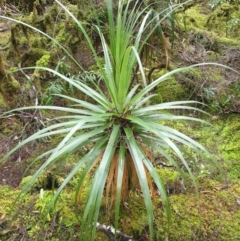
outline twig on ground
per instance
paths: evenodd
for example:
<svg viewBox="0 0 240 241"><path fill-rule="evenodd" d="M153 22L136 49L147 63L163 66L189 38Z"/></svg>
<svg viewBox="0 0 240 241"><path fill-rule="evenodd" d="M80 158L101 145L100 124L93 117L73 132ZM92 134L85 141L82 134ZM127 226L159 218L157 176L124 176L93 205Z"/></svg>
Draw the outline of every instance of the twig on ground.
<svg viewBox="0 0 240 241"><path fill-rule="evenodd" d="M127 235L123 233L118 230L116 230L111 226L107 226L103 224L97 223L96 228L97 226L97 229L105 233L108 237L110 241L114 241L115 239L116 238L121 241L137 241L131 238L133 237Z"/></svg>

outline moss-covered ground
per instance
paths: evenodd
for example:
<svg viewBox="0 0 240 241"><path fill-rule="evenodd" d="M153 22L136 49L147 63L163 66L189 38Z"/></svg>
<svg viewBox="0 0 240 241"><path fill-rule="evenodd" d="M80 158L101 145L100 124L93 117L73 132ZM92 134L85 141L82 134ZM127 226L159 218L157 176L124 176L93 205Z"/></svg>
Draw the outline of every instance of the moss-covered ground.
<svg viewBox="0 0 240 241"><path fill-rule="evenodd" d="M209 105L208 111L212 113L213 117L203 117L213 125L177 122L170 125L189 135L206 147L212 155L205 159L196 156L188 159L196 178L198 186L198 193L194 188L189 176L186 184L173 168L157 165L159 174L165 184L171 202L172 217L169 230L161 198L157 196L155 210L155 241L185 241L194 240L198 241L207 240L213 241L240 240L240 132L239 109L240 88L239 77L227 71L217 68L203 68L181 76L176 76L158 86L154 102L160 102L191 98L199 100ZM51 241L78 240L80 233L80 222L84 204L84 199L89 188L90 176L86 179L82 194L82 203L75 206L75 188L77 181L77 177L71 181L61 195L60 199L55 208L47 213L45 208L54 192L47 187L49 179L49 173L45 173L27 195L15 203L23 183L30 177L24 178L21 185L17 187L6 185L0 185L0 240L46 240ZM170 64L172 68L197 62L218 61L240 70L239 63L240 54L239 25L238 18L240 9L234 5L239 1L232 1L232 5L227 1L222 5L218 5L212 8L207 4L197 4L176 15L181 31L177 33L180 37L179 42L173 50L174 56ZM15 47L12 41L6 41L10 36L9 32L0 33L1 54L8 57L11 68L16 68L14 61L21 61L24 66L40 65L55 68L59 63L59 56L63 57L61 51L43 37L23 29L18 26L14 26L13 31L18 37ZM26 21L49 33L54 29L56 38L70 48L70 52L87 67L91 61L88 48L81 49L80 46L86 46L76 28L63 13L59 14L54 4L42 17L35 12L26 17ZM147 220L141 193L137 191L131 193L129 200L122 206L120 224L119 229L128 235L132 235L135 239L148 240L148 233ZM0 157L5 150L4 138L14 133L21 133L17 138L22 138L21 129L25 123L21 123L17 117L13 117L0 123ZM57 138L40 143L36 143L24 149L21 154L13 158L28 156L28 164L34 156L46 151L46 146L57 144ZM48 84L49 76L36 71L34 82L40 93ZM98 222L113 226L114 220L114 215L107 216L103 205ZM32 86L20 80L21 88L21 104L25 103ZM74 155L68 161L63 170L58 173L57 180L60 184L67 172L74 164ZM0 109L8 107L4 94L0 92ZM158 78L166 70L157 70L152 74L152 78ZM99 231L96 240L107 240L106 236ZM213 161L220 165L220 169L210 166L208 161ZM41 127L36 124L28 130L28 134ZM68 5L75 14L79 14L75 5ZM42 112L45 117L53 117L56 113ZM64 73L69 72L68 61L64 65ZM65 21L54 22L53 18L57 16ZM10 139L12 144L16 144L19 139ZM27 174L33 174L37 164ZM5 168L16 163L11 161ZM85 55L79 55L79 51Z"/></svg>
<svg viewBox="0 0 240 241"><path fill-rule="evenodd" d="M198 193L194 188L190 178L186 177L187 182L183 183L182 179L174 169L170 167L157 166L158 172L164 182L170 198L172 217L169 232L162 202L160 197L156 197L155 213L156 217L155 222L156 240L189 240L238 240L240 236L239 224L240 212L240 157L239 153L240 147L240 139L239 132L240 124L238 115L231 115L223 118L216 116L209 119L213 126L192 123L188 124L181 122L173 123L172 126L189 134L205 146L212 154L212 160L217 162L221 166L220 170L209 165L209 161L196 157L195 162L192 166L198 186ZM55 210L51 210L46 215L45 208L54 193L46 187L49 174L44 174L28 194L15 205L14 201L19 193L21 187L13 189L9 186L1 186L0 193L0 236L2 241L9 240L16 236L20 237L27 236L36 240L76 240L80 234L79 227L84 204L84 198L89 186L90 179L86 179L82 194L82 203L76 208L74 203L75 197L74 187L77 181L77 177L72 180L66 189L61 195ZM133 235L136 239L148 235L147 220L141 193L137 191L131 193L129 200L122 207L119 229L125 233ZM100 215L99 222L113 225L114 215L106 216L104 205ZM73 165L75 157L68 160L65 171ZM62 171L57 178L59 183L64 176L66 172ZM100 232L98 240L106 240L105 236ZM23 179L22 186L27 180Z"/></svg>

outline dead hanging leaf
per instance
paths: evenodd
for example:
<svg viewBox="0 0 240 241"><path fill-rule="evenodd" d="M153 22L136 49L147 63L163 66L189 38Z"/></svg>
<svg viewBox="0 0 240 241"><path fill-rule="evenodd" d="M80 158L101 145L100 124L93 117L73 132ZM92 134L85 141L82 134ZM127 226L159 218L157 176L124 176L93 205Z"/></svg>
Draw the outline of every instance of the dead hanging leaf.
<svg viewBox="0 0 240 241"><path fill-rule="evenodd" d="M131 156L128 151L125 155L124 167L122 180L121 191L121 196L120 198L122 203L126 202L129 195L130 190L142 189L140 187L138 176L135 165ZM117 184L119 169L118 171L119 163L119 154L120 153L116 152L113 157L110 166L105 188L105 199L106 207L110 210L116 200L117 192ZM145 171L148 184L153 201L155 204L155 192L151 178L146 167L144 166ZM150 152L145 148L141 146L144 156L149 159L153 164L154 158ZM96 159L91 167L86 174L87 175L100 161L104 153L101 153ZM81 198L82 186L78 190L78 202L80 202Z"/></svg>

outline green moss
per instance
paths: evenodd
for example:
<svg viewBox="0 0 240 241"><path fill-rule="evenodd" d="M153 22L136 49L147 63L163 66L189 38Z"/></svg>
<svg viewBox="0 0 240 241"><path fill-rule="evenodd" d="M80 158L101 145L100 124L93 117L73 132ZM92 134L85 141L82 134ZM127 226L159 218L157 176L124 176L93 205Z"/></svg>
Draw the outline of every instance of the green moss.
<svg viewBox="0 0 240 241"><path fill-rule="evenodd" d="M10 31L3 31L2 33L1 31L0 46L0 50L6 46L8 45L9 39L11 36L11 35ZM0 21L0 26L3 27L4 25L4 23Z"/></svg>
<svg viewBox="0 0 240 241"><path fill-rule="evenodd" d="M217 39L219 43L220 44L224 44L230 46L240 46L240 44L239 40L238 40L234 38L233 39L231 38L222 37L218 37L218 39Z"/></svg>
<svg viewBox="0 0 240 241"><path fill-rule="evenodd" d="M225 240L230 240L231 238L239 236L238 221L239 216L238 207L236 204L236 198L240 198L240 192L239 183L226 188L223 184L208 178L201 178L198 182L200 193L200 197L199 197L189 189L187 193L170 194L170 199L172 215L169 233L168 232L167 220L161 198L157 198L155 210L155 230L157 234L156 240L162 241L167 239L175 241L180 240ZM143 201L141 196L136 193L132 193L129 200L126 204L126 207L122 207L120 229L129 234L129 233L134 234L134 238L139 238L140 234L147 232L146 228L147 222ZM161 176L164 177L164 184L178 180L177 174L169 169L161 170Z"/></svg>
<svg viewBox="0 0 240 241"><path fill-rule="evenodd" d="M0 109L3 108L7 107L8 106L2 94L0 92Z"/></svg>
<svg viewBox="0 0 240 241"><path fill-rule="evenodd" d="M236 191L237 185L233 186L228 189L219 189L220 183L216 183L210 189L204 181L201 185L201 194L199 200L196 195L190 194L184 194L172 195L170 199L172 210L172 220L169 234L167 234L166 220L164 213L156 220L159 239L157 240L165 240L167 236L169 240L205 240L207 239L212 240L230 240L231 238L239 236L238 221L235 220L239 215L236 209L236 196L240 196L239 187Z"/></svg>
<svg viewBox="0 0 240 241"><path fill-rule="evenodd" d="M171 203L172 217L169 233L168 232L167 222L161 198L156 197L155 218L154 222L157 235L156 240L166 240L166 238L173 241L178 240L214 240L224 241L239 236L239 225L238 221L240 217L236 200L240 198L240 194L239 181L234 185L229 184L228 188L222 183L205 176L197 179L200 193L199 199L191 186L188 188L186 193L182 193L179 174L175 170L168 168L159 168L158 172L168 190L176 190L169 194ZM71 181L65 191L60 195L60 199L55 208L49 214L50 219L46 222L41 214L43 207L48 204L53 194L51 191L44 191L45 198L41 200L39 192L30 194L35 198L34 213L26 215L22 213L26 222L23 224L29 227L27 233L33 239L39 240L40 234L42 230L46 230L50 227L55 216L58 225L66 227L68 231L63 236L63 230L59 229L52 229L51 239L69 240L69 235L80 234L74 206L75 194L74 186L75 188L79 179L76 175ZM134 235L135 239L140 237L144 233L148 234L146 212L141 193L137 192L131 192L130 197L121 208L119 229L125 233L130 235ZM212 146L222 142L222 138L227 140L224 143L224 149L218 144L220 151L229 150L234 146L228 144L231 138L234 142L238 140L236 136L239 126L236 116L233 116L228 119L224 120L217 118L213 121L216 126L214 128L205 126L193 125L194 132L194 136L201 137L201 141L210 147ZM85 201L88 193L91 176L84 180L82 192L82 201L79 206L79 211L78 215L80 218L85 206ZM99 222L106 224L112 224L114 221L114 213L110 217L106 215L106 211L103 207L100 214ZM181 122L177 123L179 131L184 131L184 128L190 128ZM226 127L217 135L213 134L221 128L222 123L226 123ZM99 240L106 238L102 233L97 233ZM69 161L74 163L76 157ZM210 138L208 133L212 133Z"/></svg>
<svg viewBox="0 0 240 241"><path fill-rule="evenodd" d="M58 14L59 18L61 18L64 13L59 13L56 3L55 5L54 3L44 15L43 19L43 23L45 27L47 34L52 33L53 26L54 27L57 27L58 24L55 26L55 22L54 19L55 19Z"/></svg>
<svg viewBox="0 0 240 241"><path fill-rule="evenodd" d="M55 39L60 43L64 43L68 42L68 40L70 36L68 30L67 32L65 28L61 29L58 33L58 34Z"/></svg>
<svg viewBox="0 0 240 241"><path fill-rule="evenodd" d="M48 67L49 65L51 55L49 54L50 53L42 49L38 49L32 48L26 52L22 57L22 62L24 65L25 66L35 66ZM47 73L42 71L38 69L35 69L32 75L32 80L38 92L41 93L41 88L42 90L41 83L41 78L43 78L47 76Z"/></svg>
<svg viewBox="0 0 240 241"><path fill-rule="evenodd" d="M207 36L211 37L217 41L219 45L224 44L231 46L239 46L239 40L238 42L239 35L239 31L238 24L235 26L231 25L231 20L235 19L239 22L239 17L240 9L234 4L238 3L230 3L226 2L221 4L212 11L208 5L203 6L202 4L197 4L192 7L188 8L183 14L177 14L178 21L182 29L184 29L187 31L193 30L194 31L200 31L204 32Z"/></svg>
<svg viewBox="0 0 240 241"><path fill-rule="evenodd" d="M177 171L173 170L170 168L157 168L158 173L164 184L165 185L172 184L177 181L179 180L180 175Z"/></svg>
<svg viewBox="0 0 240 241"><path fill-rule="evenodd" d="M22 131L22 124L20 120L14 117L9 120L5 122L2 122L0 126L1 133L2 133L7 136L14 134L12 133L17 133ZM17 135L16 138L18 138Z"/></svg>
<svg viewBox="0 0 240 241"><path fill-rule="evenodd" d="M20 89L20 85L19 82L15 79L11 73L9 73L2 79L3 83L1 84L1 88L2 92L7 93L15 92L16 91Z"/></svg>
<svg viewBox="0 0 240 241"><path fill-rule="evenodd" d="M181 24L182 22L182 27L183 27L187 30L193 30L197 31L200 30L208 32L210 35L210 32L218 36L226 37L226 35L227 35L231 36L232 35L227 33L230 32L230 20L239 16L239 11L237 7L233 4L231 4L226 2L222 4L221 4L215 8L213 12L212 13L209 7L198 4L186 10L184 15L183 16L184 21L180 21ZM235 30L233 38L234 37L235 39L237 33ZM181 14L179 17L182 18Z"/></svg>
<svg viewBox="0 0 240 241"><path fill-rule="evenodd" d="M12 73L8 70L8 66L6 62L3 58L1 54L0 55L0 85L1 99L6 99L1 101L3 105L7 103L11 104L12 103L14 102L15 98L12 97L13 93L15 93L20 89L20 85L18 81L15 78Z"/></svg>
<svg viewBox="0 0 240 241"><path fill-rule="evenodd" d="M183 87L173 76L158 85L156 90L155 92L156 96L152 98L153 103L159 103L173 101L177 99L182 99L185 94L185 91ZM152 74L152 77L154 80L160 77L167 72L165 71L167 70L162 70L158 72Z"/></svg>
<svg viewBox="0 0 240 241"><path fill-rule="evenodd" d="M229 177L233 180L239 180L240 176L240 161L239 163L240 157L240 127L239 116L237 115L232 115L227 118L225 118L222 122L222 130L219 134L222 139L221 143L218 148L221 154L225 161L225 168L227 169L229 173Z"/></svg>
<svg viewBox="0 0 240 241"><path fill-rule="evenodd" d="M12 207L14 201L14 197L16 198L18 194L18 191L13 190L11 187L4 185L6 186L1 186L0 191L0 215L8 215L11 210L13 206Z"/></svg>
<svg viewBox="0 0 240 241"><path fill-rule="evenodd" d="M32 37L30 41L31 43L31 47L36 48L42 48L42 49L46 47L47 43L47 41L45 37L34 37L36 36Z"/></svg>
<svg viewBox="0 0 240 241"><path fill-rule="evenodd" d="M49 52L43 49L34 48L30 48L29 50L25 52L21 58L22 65L25 66L35 66L37 61L43 56L45 55L49 55Z"/></svg>
<svg viewBox="0 0 240 241"><path fill-rule="evenodd" d="M51 54L47 54L43 55L38 61L37 59L36 66L47 67L49 65L50 55Z"/></svg>
<svg viewBox="0 0 240 241"><path fill-rule="evenodd" d="M183 17L183 21L180 21L181 24L182 22L182 27L189 31L190 30L203 30L207 20L207 14L205 14L203 8L205 8L201 5L197 4L192 7L186 10L183 16L182 15L180 15L181 19Z"/></svg>
<svg viewBox="0 0 240 241"><path fill-rule="evenodd" d="M235 20L239 21L239 9L237 5L239 3L234 3L224 2L216 7L212 13L208 18L206 25L208 29L214 29L215 33L217 33L221 36L226 36L224 37L231 36L235 38L238 38L237 24L234 25L234 22L231 20L237 19Z"/></svg>

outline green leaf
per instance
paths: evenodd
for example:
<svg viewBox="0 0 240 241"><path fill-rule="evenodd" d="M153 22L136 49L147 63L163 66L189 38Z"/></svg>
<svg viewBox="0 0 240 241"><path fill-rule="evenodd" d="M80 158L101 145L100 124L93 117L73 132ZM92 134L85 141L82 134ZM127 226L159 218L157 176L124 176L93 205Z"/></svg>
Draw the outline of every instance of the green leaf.
<svg viewBox="0 0 240 241"><path fill-rule="evenodd" d="M101 200L103 196L103 192L105 185L110 165L112 158L117 146L116 146L118 138L120 133L119 132L120 126L118 125L114 125L106 147L101 161L99 166L95 174L90 191L84 213L82 225L83 225L82 229L84 233L82 238L81 236L81 240L87 240L83 238L85 238L86 232L88 232L89 226L93 225L92 224L92 223L96 224L98 218L101 202ZM94 239L96 230L96 226L95 224L92 228L91 239L92 240Z"/></svg>
<svg viewBox="0 0 240 241"><path fill-rule="evenodd" d="M79 160L71 171L66 177L61 185L58 189L54 196L49 204L48 208L48 212L50 211L52 207L54 207L56 202L59 197L59 196L65 187L74 176L80 169L86 165L86 167L85 169L88 170L87 168L90 168L93 163L98 156L99 156L102 151L102 148L105 144L107 140L107 137L106 137L102 139L91 149L93 150L90 151L83 157ZM81 172L80 177L76 191L76 200L75 200L77 203L77 196L79 191L79 187L81 186L84 179L85 175L86 172Z"/></svg>
<svg viewBox="0 0 240 241"><path fill-rule="evenodd" d="M116 202L115 205L115 225L114 225L116 230L118 229L118 225L120 216L120 207L121 197L122 183L124 172L125 163L125 159L126 149L123 143L124 142L120 142L119 154L118 165L117 182Z"/></svg>
<svg viewBox="0 0 240 241"><path fill-rule="evenodd" d="M144 200L147 213L148 222L150 235L150 240L154 239L153 238L153 221L154 217L153 212L153 204L151 199L150 190L148 184L147 178L143 162L145 157L144 157L140 151L137 143L134 137L134 135L131 129L129 128L124 128L124 130L126 134L127 140L126 140L128 147L129 150L135 166L139 181Z"/></svg>

